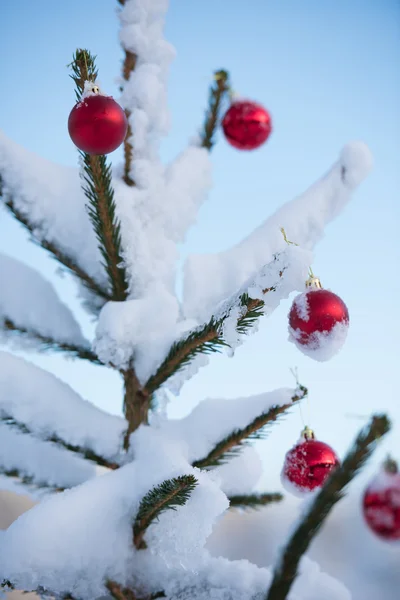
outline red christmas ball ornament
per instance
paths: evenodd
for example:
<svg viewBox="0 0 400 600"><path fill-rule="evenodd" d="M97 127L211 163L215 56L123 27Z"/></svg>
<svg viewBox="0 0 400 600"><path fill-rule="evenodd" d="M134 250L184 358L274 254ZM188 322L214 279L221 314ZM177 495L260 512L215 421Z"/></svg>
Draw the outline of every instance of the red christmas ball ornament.
<svg viewBox="0 0 400 600"><path fill-rule="evenodd" d="M380 538L387 541L395 541L400 540L400 474L398 471L397 465L393 460L388 459L385 464L382 471L376 476L367 488L363 497L363 510L364 518L369 528Z"/></svg>
<svg viewBox="0 0 400 600"><path fill-rule="evenodd" d="M323 289L318 278L311 276L306 283L307 291L300 294L294 299L289 315L289 340L294 343L303 353L319 361L327 361L341 349L347 337L349 322L349 313L346 305L340 297L329 290Z"/></svg>
<svg viewBox="0 0 400 600"><path fill-rule="evenodd" d="M223 132L228 142L234 147L240 150L253 150L258 148L267 140L271 133L272 129L271 117L267 110L262 106L252 101L241 100L237 100L233 102L223 118L222 123Z"/></svg>
<svg viewBox="0 0 400 600"><path fill-rule="evenodd" d="M303 431L301 440L290 450L286 453L284 464L281 475L281 481L285 488L293 494L298 496L302 496L306 493L311 492L321 487L324 483L333 469L339 465L339 460L333 449L325 443L315 439L314 434L307 426Z"/></svg>
<svg viewBox="0 0 400 600"><path fill-rule="evenodd" d="M121 107L112 97L103 95L99 91L98 86L93 86L89 92L84 93L81 100L77 103L71 111L68 121L68 130L73 143L81 150L89 154L96 155L102 155L110 153L117 149L125 139L128 128L128 122L124 111Z"/></svg>

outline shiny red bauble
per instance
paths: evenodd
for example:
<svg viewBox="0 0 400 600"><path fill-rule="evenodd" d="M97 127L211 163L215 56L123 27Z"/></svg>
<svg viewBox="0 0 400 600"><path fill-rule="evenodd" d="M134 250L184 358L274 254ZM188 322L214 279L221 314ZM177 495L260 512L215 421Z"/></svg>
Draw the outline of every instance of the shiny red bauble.
<svg viewBox="0 0 400 600"><path fill-rule="evenodd" d="M340 297L329 290L323 289L311 289L299 295L294 299L289 315L289 330L294 341L301 346L308 346L316 351L321 346L323 341L329 341L329 335L337 325L343 326L335 329L337 333L335 342L338 349L344 342L349 322L349 313L346 305Z"/></svg>
<svg viewBox="0 0 400 600"><path fill-rule="evenodd" d="M283 469L281 475L283 485L296 495L300 495L306 492L311 492L321 487L324 483L333 469L339 465L339 460L334 450L327 444L311 437L303 436L302 440L290 450L286 453Z"/></svg>
<svg viewBox="0 0 400 600"><path fill-rule="evenodd" d="M228 142L234 147L241 150L254 150L261 146L268 138L272 130L271 116L263 106L251 101L237 100L233 102L223 118L222 123L223 132Z"/></svg>
<svg viewBox="0 0 400 600"><path fill-rule="evenodd" d="M69 116L68 123L68 130L71 138L75 145L81 150L89 154L100 155L111 153L119 147L124 140L126 136L128 128L128 122L124 111L118 103L111 97L98 94L100 95L91 95L84 98L74 106Z"/></svg>
<svg viewBox="0 0 400 600"><path fill-rule="evenodd" d="M367 488L363 497L363 512L365 521L371 530L379 537L384 540L393 541L400 540L400 472L395 472L384 471L379 473Z"/></svg>

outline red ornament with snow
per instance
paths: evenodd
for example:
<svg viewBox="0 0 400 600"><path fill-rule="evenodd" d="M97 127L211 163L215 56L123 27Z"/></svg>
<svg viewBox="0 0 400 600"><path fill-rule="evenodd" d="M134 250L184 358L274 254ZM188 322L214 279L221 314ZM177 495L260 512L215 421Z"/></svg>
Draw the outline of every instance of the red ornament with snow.
<svg viewBox="0 0 400 600"><path fill-rule="evenodd" d="M397 464L389 458L384 465L382 470L373 480L367 488L363 497L363 510L364 518L369 528L379 537L384 540L391 541L400 540L400 474L398 471Z"/></svg>
<svg viewBox="0 0 400 600"><path fill-rule="evenodd" d="M222 126L224 134L228 142L234 147L241 150L253 150L258 148L267 140L271 133L272 129L271 117L267 110L261 105L249 100L235 100L227 111L222 121Z"/></svg>
<svg viewBox="0 0 400 600"><path fill-rule="evenodd" d="M284 487L294 495L301 496L305 493L311 492L321 487L324 483L333 469L339 465L339 460L334 450L327 444L315 439L313 431L307 427L303 430L301 440L290 450L286 454L283 468L281 474L281 480Z"/></svg>
<svg viewBox="0 0 400 600"><path fill-rule="evenodd" d="M318 278L311 276L306 283L307 291L300 294L294 299L289 315L289 340L294 343L303 353L319 361L327 361L341 349L347 337L349 322L349 313L346 305L340 297L329 290L323 289Z"/></svg>
<svg viewBox="0 0 400 600"><path fill-rule="evenodd" d="M73 108L68 118L68 130L73 143L82 151L92 155L102 155L110 153L117 149L125 139L128 128L128 122L124 111L121 107L112 97L101 94L98 87L92 84L91 87L85 85L85 91L81 99Z"/></svg>

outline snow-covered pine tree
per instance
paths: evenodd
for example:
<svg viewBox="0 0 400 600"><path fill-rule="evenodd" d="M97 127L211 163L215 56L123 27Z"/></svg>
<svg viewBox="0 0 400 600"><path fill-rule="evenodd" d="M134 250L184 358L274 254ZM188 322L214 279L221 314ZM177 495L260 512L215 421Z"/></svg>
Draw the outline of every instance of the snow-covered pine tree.
<svg viewBox="0 0 400 600"><path fill-rule="evenodd" d="M232 506L253 507L279 500L280 494L257 494L240 486L241 472L247 467L246 442L259 437L308 392L303 386L232 400L204 400L183 420L169 420L156 408L167 388L177 395L181 386L208 362L208 354L221 351L232 352L256 327L259 319L269 314L293 291L303 289L313 251L327 223L337 216L370 168L369 150L360 142L347 145L329 172L305 193L283 207L238 245L216 256L190 257L185 265L183 298L176 295L177 246L194 220L210 186L210 153L229 86L229 73L219 70L212 85L204 126L198 139L166 167L158 158L158 141L166 129L166 74L174 51L162 36L167 0L120 0L120 37L124 53L121 103L130 123L124 146L124 164L113 171L107 157L81 153L80 171L61 167L33 155L0 135L1 200L32 237L76 280L85 308L98 320L94 342L85 339L74 316L38 272L5 255L0 256L0 319L3 341L61 353L119 371L124 385L124 419L109 415L89 403L53 375L12 354L0 352L0 466L3 473L46 490L45 499L0 534L0 579L3 589L35 590L42 596L91 600L102 597L131 600L166 598L170 600L344 600L350 598L343 585L305 563L299 573L299 561L333 505L389 427L386 416L375 416L360 434L344 460L313 499L282 551L279 563L268 571L246 562L212 557L204 547L216 520ZM87 82L96 82L95 60L87 50L76 50L71 68L78 100ZM298 245L287 244L279 229L283 226Z"/></svg>

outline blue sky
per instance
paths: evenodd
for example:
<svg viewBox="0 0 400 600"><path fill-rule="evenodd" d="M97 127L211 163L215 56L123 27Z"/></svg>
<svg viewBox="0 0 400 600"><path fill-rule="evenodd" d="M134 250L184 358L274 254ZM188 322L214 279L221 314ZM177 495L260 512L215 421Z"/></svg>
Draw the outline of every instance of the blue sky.
<svg viewBox="0 0 400 600"><path fill-rule="evenodd" d="M400 460L400 407L397 375L400 336L398 267L400 256L398 239L400 170L400 70L400 3L396 0L278 0L252 0L235 3L227 0L171 1L165 35L178 51L170 76L169 101L172 118L171 134L161 147L165 161L176 155L202 122L211 74L217 68L229 68L235 90L262 103L272 112L274 132L267 144L255 153L239 153L221 140L213 152L215 186L181 253L219 251L238 241L287 200L302 192L331 166L345 142L360 138L369 144L375 158L375 170L362 185L344 214L328 228L326 237L317 248L314 270L328 287L342 296L349 308L351 320L350 335L342 352L328 363L319 364L300 354L287 340L286 316L291 303L287 300L238 351L235 358L218 357L189 384L171 406L171 415L182 416L201 398L246 395L293 384L289 369L297 365L302 382L310 388L309 424L342 455L366 417L373 411L389 411L397 429L379 453L379 458L390 448ZM76 165L77 153L67 133L66 122L74 101L74 90L66 68L76 47L86 47L96 54L103 89L118 97L117 83L122 55L118 40L117 2L95 0L58 2L43 0L33 3L25 1L0 6L0 56L7 58L1 65L0 127L14 140L41 155L67 165ZM29 357L54 372L89 399L112 412L121 411L120 379L110 371L53 357ZM27 242L25 234L4 212L0 212L0 249L40 269L54 283L65 301L78 311L87 332L92 328L80 309L72 282L55 276L56 264ZM296 440L302 425L298 409L258 447L268 468L263 484L271 488L278 485L279 469L286 449ZM118 151L111 156L114 162L120 159Z"/></svg>

